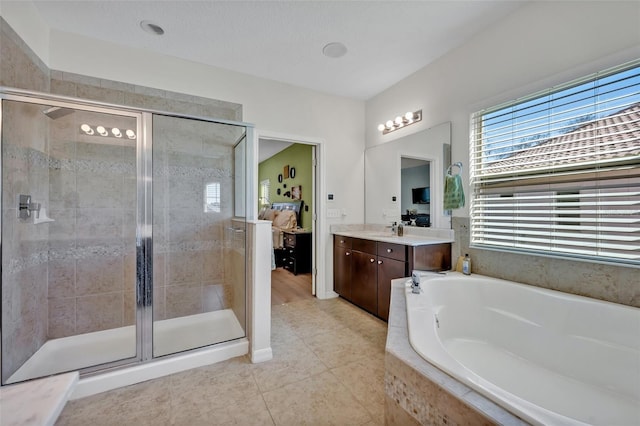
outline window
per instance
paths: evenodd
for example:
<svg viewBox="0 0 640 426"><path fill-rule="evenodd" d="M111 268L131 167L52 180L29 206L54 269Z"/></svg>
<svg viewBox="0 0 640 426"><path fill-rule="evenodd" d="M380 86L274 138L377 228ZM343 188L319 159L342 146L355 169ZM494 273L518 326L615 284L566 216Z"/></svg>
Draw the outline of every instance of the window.
<svg viewBox="0 0 640 426"><path fill-rule="evenodd" d="M472 116L471 155L471 181L473 192L471 207L471 246L602 260L611 262L640 265L640 60L631 63L503 105L476 113Z"/></svg>
<svg viewBox="0 0 640 426"><path fill-rule="evenodd" d="M260 206L269 206L270 204L270 181L271 180L267 179L260 182L259 202Z"/></svg>
<svg viewBox="0 0 640 426"><path fill-rule="evenodd" d="M205 189L205 201L204 212L221 212L221 206L220 183L218 182L207 183Z"/></svg>

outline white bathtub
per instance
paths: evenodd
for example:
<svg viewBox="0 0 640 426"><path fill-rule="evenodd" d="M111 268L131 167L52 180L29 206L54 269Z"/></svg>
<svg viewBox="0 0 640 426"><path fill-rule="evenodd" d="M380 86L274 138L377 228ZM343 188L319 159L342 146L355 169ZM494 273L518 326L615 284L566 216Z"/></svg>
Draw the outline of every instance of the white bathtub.
<svg viewBox="0 0 640 426"><path fill-rule="evenodd" d="M640 309L477 275L466 276L459 273L449 273L445 275L426 274L421 277L422 294L417 295L405 289L410 345L426 360L531 424L558 425L640 425Z"/></svg>

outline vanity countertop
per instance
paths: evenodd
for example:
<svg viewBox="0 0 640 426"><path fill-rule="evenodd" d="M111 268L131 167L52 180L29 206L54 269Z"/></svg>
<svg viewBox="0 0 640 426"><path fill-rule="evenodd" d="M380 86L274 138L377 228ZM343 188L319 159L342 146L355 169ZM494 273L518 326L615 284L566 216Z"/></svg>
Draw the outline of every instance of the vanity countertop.
<svg viewBox="0 0 640 426"><path fill-rule="evenodd" d="M4 426L30 426L53 425L62 411L78 380L78 372L71 372L31 381L0 387L0 423Z"/></svg>
<svg viewBox="0 0 640 426"><path fill-rule="evenodd" d="M433 236L406 234L402 236L398 236L391 233L391 231L382 232L378 231L360 230L342 230L338 231L334 231L333 234L348 237L365 239L383 242L401 244L409 246L415 246L430 245L448 243L453 243L454 239L450 237L440 236Z"/></svg>

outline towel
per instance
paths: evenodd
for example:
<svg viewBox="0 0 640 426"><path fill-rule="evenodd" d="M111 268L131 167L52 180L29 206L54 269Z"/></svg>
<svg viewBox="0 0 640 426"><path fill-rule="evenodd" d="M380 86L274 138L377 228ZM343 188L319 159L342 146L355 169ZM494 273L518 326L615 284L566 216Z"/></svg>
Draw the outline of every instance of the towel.
<svg viewBox="0 0 640 426"><path fill-rule="evenodd" d="M456 176L446 175L445 179L444 194L444 209L447 210L455 209L463 207L465 203L464 193L462 179L459 173Z"/></svg>

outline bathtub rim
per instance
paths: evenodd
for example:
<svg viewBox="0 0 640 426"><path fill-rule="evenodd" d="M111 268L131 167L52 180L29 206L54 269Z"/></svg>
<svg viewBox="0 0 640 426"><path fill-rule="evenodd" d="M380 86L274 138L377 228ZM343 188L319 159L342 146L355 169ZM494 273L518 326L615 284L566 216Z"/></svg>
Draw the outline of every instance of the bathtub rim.
<svg viewBox="0 0 640 426"><path fill-rule="evenodd" d="M408 326L405 293L407 278L391 280L391 298L385 351L398 359L429 381L440 387L462 403L494 423L509 426L521 426L529 424L501 406L427 361L418 354L409 343Z"/></svg>

